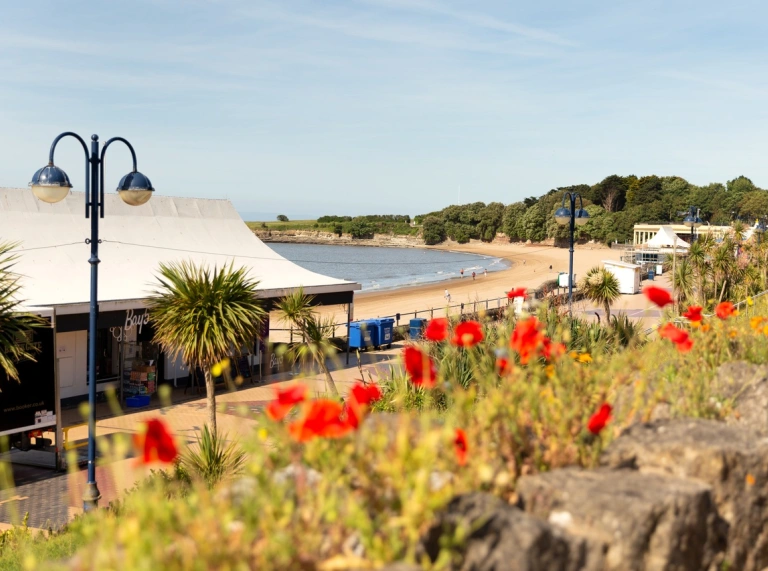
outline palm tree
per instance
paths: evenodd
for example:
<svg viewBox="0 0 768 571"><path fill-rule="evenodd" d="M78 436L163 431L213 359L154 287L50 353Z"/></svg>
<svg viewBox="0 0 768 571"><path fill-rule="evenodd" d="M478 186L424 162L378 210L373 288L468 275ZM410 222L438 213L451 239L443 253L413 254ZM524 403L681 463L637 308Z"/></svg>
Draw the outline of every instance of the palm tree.
<svg viewBox="0 0 768 571"><path fill-rule="evenodd" d="M673 278L673 285L678 306L685 300L692 300L694 296L694 274L690 258L685 257L681 257L676 266Z"/></svg>
<svg viewBox="0 0 768 571"><path fill-rule="evenodd" d="M602 304L605 310L606 316L606 321L610 320L610 305L621 296L619 289L619 284L618 280L613 273L606 269L596 266L588 271L579 286L584 296L592 302Z"/></svg>
<svg viewBox="0 0 768 571"><path fill-rule="evenodd" d="M705 294L706 279L709 269L707 249L710 245L709 235L705 235L706 237L702 237L691 245L689 249L687 258L696 276L697 291L699 298L699 302L702 306L706 304L706 292Z"/></svg>
<svg viewBox="0 0 768 571"><path fill-rule="evenodd" d="M10 253L17 243L0 243L0 369L11 379L18 381L18 371L15 364L22 359L34 359L34 349L28 349L32 344L19 344L19 339L25 337L33 328L41 326L43 322L39 317L20 311L21 301L16 298L20 290L19 276L10 270L18 257Z"/></svg>
<svg viewBox="0 0 768 571"><path fill-rule="evenodd" d="M148 309L155 328L154 341L160 345L164 351L175 358L180 355L193 371L198 367L204 372L210 428L216 434L216 418L214 384L211 368L229 355L232 351L239 352L243 346L251 346L259 331L265 315L262 301L258 299L256 289L258 282L248 279L246 268L234 269L232 264L211 270L205 266L198 266L191 262L160 264L158 279L160 286L148 300Z"/></svg>
<svg viewBox="0 0 768 571"><path fill-rule="evenodd" d="M337 349L328 341L333 328L332 316L325 320L320 319L312 309L313 296L308 296L303 293L303 289L299 288L278 301L277 308L286 320L299 330L303 341L295 345L289 350L288 354L294 361L308 359L314 360L325 376L327 389L334 395L339 395L337 388L326 363L326 356L333 355Z"/></svg>

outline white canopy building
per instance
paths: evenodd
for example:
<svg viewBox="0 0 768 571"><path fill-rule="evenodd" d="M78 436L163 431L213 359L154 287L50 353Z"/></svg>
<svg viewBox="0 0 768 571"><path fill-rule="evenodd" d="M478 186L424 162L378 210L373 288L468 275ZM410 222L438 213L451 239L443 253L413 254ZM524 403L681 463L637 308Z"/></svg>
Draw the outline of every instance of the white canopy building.
<svg viewBox="0 0 768 571"><path fill-rule="evenodd" d="M127 205L115 194L105 193L104 218L100 223L98 300L99 304L99 382L125 383L125 361L140 359L154 361L158 381L172 380L189 375L183 364L170 362L149 345L151 326L144 317L144 301L151 292L160 263L187 260L213 267L231 263L247 268L250 277L259 281L258 291L265 300L274 300L300 287L323 305L347 305L350 314L354 291L361 289L359 284L322 275L303 268L277 254L251 232L228 200L177 198L157 194L146 204L136 207ZM62 398L75 397L87 391L86 350L90 287L89 248L85 241L90 235L90 220L85 218L84 193L71 192L62 202L50 204L39 201L29 189L0 188L0 241L17 242L18 259L14 269L21 276L22 294L26 307L55 307L57 354ZM263 357L256 342L250 365L260 365ZM269 337L267 324L263 337Z"/></svg>
<svg viewBox="0 0 768 571"><path fill-rule="evenodd" d="M668 249L672 249L676 248L686 250L690 247L689 243L679 238L671 226L661 226L655 236L654 236L644 244L647 248Z"/></svg>

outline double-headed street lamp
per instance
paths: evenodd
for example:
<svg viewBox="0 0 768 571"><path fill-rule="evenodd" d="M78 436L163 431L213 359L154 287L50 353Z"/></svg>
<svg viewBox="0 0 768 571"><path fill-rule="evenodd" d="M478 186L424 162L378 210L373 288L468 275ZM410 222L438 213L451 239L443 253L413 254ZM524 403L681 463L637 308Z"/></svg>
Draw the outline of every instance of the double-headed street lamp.
<svg viewBox="0 0 768 571"><path fill-rule="evenodd" d="M138 171L135 151L128 141L119 137L112 138L103 145L99 154L99 137L92 134L90 155L85 141L78 135L72 132L65 132L55 138L50 148L48 165L38 170L33 176L29 184L36 197L44 202L55 203L64 199L73 187L65 171L54 165L54 153L57 143L63 138L69 136L76 138L82 146L85 153L86 163L85 186L85 217L91 219L91 237L84 242L90 245L91 256L88 261L91 266L90 301L90 311L88 349L89 414L88 423L88 477L87 486L83 496L83 506L85 511L98 507L98 501L101 496L97 486L95 472L95 420L96 398L96 353L98 308L97 301L98 269L99 219L104 216L104 161L106 149L114 142L120 141L129 148L133 161L133 170L122 178L116 190L124 202L133 206L142 205L150 199L154 190L149 179Z"/></svg>
<svg viewBox="0 0 768 571"><path fill-rule="evenodd" d="M568 296L569 304L569 313L572 318L573 278L574 234L576 225L582 226L588 222L589 215L583 207L582 197L578 193L572 192L565 192L561 207L557 209L554 216L558 224L562 225L569 224L570 245L569 252L569 269L568 284L569 292ZM579 201L579 208L576 210L576 201L577 197ZM566 207L566 197L569 201L569 207Z"/></svg>
<svg viewBox="0 0 768 571"><path fill-rule="evenodd" d="M694 240L694 229L699 227L703 224L703 220L699 217L700 209L694 206L690 206L689 212L686 216L683 221L684 225L690 228L691 234L691 245Z"/></svg>

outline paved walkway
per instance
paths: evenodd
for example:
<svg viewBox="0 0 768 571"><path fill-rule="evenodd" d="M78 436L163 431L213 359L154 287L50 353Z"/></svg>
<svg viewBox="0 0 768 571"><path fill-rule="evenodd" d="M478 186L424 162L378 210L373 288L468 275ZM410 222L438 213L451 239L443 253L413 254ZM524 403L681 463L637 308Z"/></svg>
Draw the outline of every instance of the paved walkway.
<svg viewBox="0 0 768 571"><path fill-rule="evenodd" d="M25 513L29 513L28 526L39 529L58 528L82 511L82 496L88 475L83 466L87 448L83 447L76 450L78 467L68 473L24 465L19 462L39 464L50 463L52 454L34 451L12 453L15 487L0 491L0 525L21 522ZM174 389L172 396L173 405L162 407L155 395L151 406L135 412L129 410L114 416L107 402L97 404L97 448L99 456L96 478L102 497L100 505L105 506L149 472L136 466L132 459L111 460L104 444L113 442L116 434L133 435L141 421L161 415L177 437L193 443L196 434L208 420L205 395L185 394L182 389ZM275 387L301 381L317 394L325 393L325 375L295 376L289 373L270 376L261 384L247 384L232 392L222 389L217 392L218 428L234 438L248 434L255 424L253 416L260 413L264 406L273 399ZM361 374L376 381L389 373L389 367L402 351L402 342L387 350L362 352L358 368L357 357L352 354L349 368L345 364L345 354L328 363L339 391L344 395ZM78 409L69 409L62 413L64 426L83 423ZM87 440L87 426L76 426L69 431L70 442L81 442Z"/></svg>

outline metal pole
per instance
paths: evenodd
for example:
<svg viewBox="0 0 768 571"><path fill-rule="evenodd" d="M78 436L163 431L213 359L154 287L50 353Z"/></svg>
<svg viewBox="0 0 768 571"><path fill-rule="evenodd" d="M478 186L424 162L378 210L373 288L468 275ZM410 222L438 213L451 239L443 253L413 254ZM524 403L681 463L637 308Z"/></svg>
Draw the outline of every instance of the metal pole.
<svg viewBox="0 0 768 571"><path fill-rule="evenodd" d="M569 299L569 316L573 318L572 309L572 296L573 266L574 244L575 220L575 194L570 194L570 210L571 214L570 219L570 237L569 260L569 277L568 281Z"/></svg>
<svg viewBox="0 0 768 571"><path fill-rule="evenodd" d="M350 346L351 326L353 302L349 302L347 310L347 332L346 355L346 364L349 365L350 353Z"/></svg>
<svg viewBox="0 0 768 571"><path fill-rule="evenodd" d="M88 479L83 496L83 508L86 512L98 507L98 502L101 497L96 481L95 467L96 399L96 353L98 304L97 299L98 265L100 261L98 257L99 227L100 212L99 207L100 192L98 171L99 163L99 150L98 135L93 135L91 140L90 173L90 202L87 206L91 220L91 236L90 240L91 254L88 261L91 266L90 305L88 351L89 414L88 421Z"/></svg>

